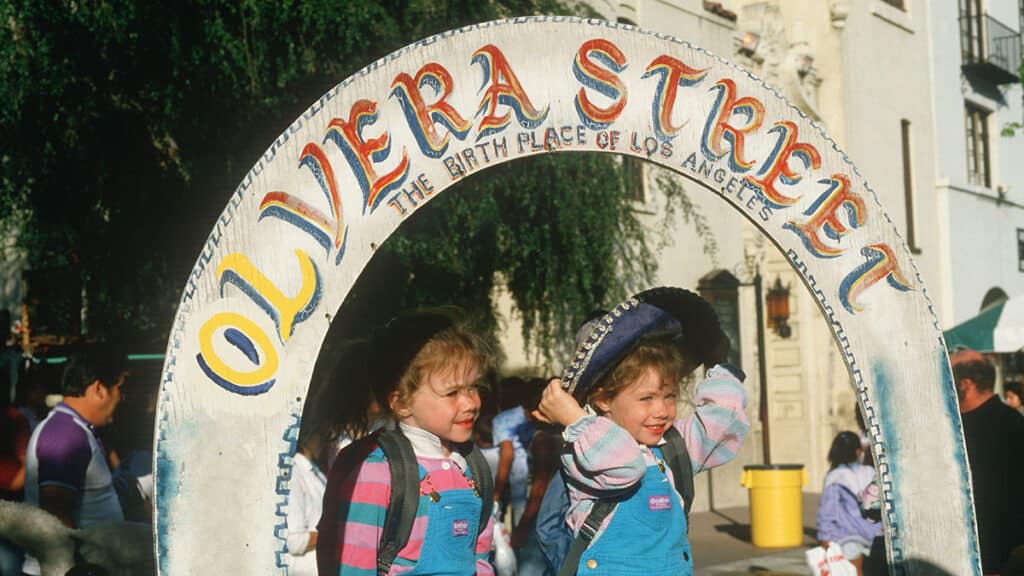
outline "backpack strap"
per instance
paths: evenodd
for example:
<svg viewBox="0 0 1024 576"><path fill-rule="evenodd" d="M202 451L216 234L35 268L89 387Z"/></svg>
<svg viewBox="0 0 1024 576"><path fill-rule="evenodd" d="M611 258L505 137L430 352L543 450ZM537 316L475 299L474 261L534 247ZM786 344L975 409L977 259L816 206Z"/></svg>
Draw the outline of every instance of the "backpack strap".
<svg viewBox="0 0 1024 576"><path fill-rule="evenodd" d="M480 520L477 537L485 530L492 511L491 507L485 505L494 489L489 465L482 453L474 443L471 450L465 455L470 473L477 489L481 502Z"/></svg>
<svg viewBox="0 0 1024 576"><path fill-rule="evenodd" d="M416 516L419 500L419 470L414 451L410 442L399 429L381 431L377 438L377 443L387 459L391 477L391 489L378 551L377 572L379 576L386 576L398 552L407 544Z"/></svg>
<svg viewBox="0 0 1024 576"><path fill-rule="evenodd" d="M339 519L346 519L352 494L344 487L373 450L377 447L377 437L379 433L375 433L357 440L341 450L328 474L322 513L318 526L319 537L316 548L316 556L319 574L338 574L338 559L336 547L339 539Z"/></svg>
<svg viewBox="0 0 1024 576"><path fill-rule="evenodd" d="M695 493L692 466L684 440L673 425L665 434L666 443L660 447L667 464L672 470L676 489L684 500L684 511L688 519L690 508ZM558 572L558 576L576 576L582 555L593 540L603 522L624 497L598 499L572 544Z"/></svg>
<svg viewBox="0 0 1024 576"><path fill-rule="evenodd" d="M575 576L577 572L582 555L592 542L605 518L616 508L618 501L609 499L600 499L595 502L591 512L586 518L568 552L559 571L557 576Z"/></svg>
<svg viewBox="0 0 1024 576"><path fill-rule="evenodd" d="M684 512L688 520L695 493L692 464L684 439L674 426L670 426L664 436L666 443L661 446L662 453L668 465L672 471L676 488L684 500Z"/></svg>

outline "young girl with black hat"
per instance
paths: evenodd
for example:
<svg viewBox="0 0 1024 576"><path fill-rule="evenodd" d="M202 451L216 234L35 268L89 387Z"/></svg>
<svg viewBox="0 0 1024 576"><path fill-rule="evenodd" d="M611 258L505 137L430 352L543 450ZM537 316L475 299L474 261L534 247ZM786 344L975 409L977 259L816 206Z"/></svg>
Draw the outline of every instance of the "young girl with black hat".
<svg viewBox="0 0 1024 576"><path fill-rule="evenodd" d="M330 474L318 546L320 574L494 574L487 559L491 550L493 520L488 521L492 494L478 489L491 483L473 475L473 459L478 453L471 442L474 422L480 409L479 387L489 359L479 339L460 325L450 311L435 310L402 315L371 337L371 380L381 406L388 408L396 427L367 438L345 450L370 449L369 453L350 470L351 462L343 451ZM392 477L393 466L379 443L381 434L400 437L403 445L411 447L418 473L418 493L401 492L400 498L412 498L416 517L391 554L381 553L390 544L382 541L388 515L401 511L390 509L389 502L405 483Z"/></svg>

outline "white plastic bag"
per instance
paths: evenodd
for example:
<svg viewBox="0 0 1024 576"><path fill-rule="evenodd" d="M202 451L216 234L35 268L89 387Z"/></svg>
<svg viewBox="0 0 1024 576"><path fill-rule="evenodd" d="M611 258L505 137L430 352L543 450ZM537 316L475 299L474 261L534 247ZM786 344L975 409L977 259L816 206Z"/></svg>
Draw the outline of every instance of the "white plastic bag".
<svg viewBox="0 0 1024 576"><path fill-rule="evenodd" d="M511 545L510 535L504 523L495 518L493 529L493 546L495 554L495 568L497 576L516 576L517 570L517 564L515 555Z"/></svg>
<svg viewBox="0 0 1024 576"><path fill-rule="evenodd" d="M814 576L857 576L856 567L845 558L839 545L831 542L827 550L820 546L807 550L805 554L807 562Z"/></svg>

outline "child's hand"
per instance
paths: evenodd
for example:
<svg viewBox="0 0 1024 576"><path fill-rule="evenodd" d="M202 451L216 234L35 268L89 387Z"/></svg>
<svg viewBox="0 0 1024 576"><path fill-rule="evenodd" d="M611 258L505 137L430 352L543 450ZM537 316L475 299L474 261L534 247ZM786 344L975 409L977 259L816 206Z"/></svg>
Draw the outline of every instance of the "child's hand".
<svg viewBox="0 0 1024 576"><path fill-rule="evenodd" d="M574 423L586 414L574 397L566 392L562 387L560 379L552 379L544 391L537 410L533 411L533 415L542 422L559 424L563 426L567 426Z"/></svg>

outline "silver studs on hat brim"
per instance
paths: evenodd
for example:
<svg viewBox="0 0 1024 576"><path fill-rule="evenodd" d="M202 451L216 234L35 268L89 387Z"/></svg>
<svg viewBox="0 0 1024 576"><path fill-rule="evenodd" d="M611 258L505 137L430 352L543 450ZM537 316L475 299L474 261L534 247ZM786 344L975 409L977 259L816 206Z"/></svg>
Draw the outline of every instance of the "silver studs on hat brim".
<svg viewBox="0 0 1024 576"><path fill-rule="evenodd" d="M640 302L633 297L621 303L592 326L576 351L569 367L564 370L562 377L562 386L569 394L573 394L579 384L579 377L585 372L591 361L594 354L606 336L612 332L614 323L619 318L626 312L632 310L638 306Z"/></svg>

